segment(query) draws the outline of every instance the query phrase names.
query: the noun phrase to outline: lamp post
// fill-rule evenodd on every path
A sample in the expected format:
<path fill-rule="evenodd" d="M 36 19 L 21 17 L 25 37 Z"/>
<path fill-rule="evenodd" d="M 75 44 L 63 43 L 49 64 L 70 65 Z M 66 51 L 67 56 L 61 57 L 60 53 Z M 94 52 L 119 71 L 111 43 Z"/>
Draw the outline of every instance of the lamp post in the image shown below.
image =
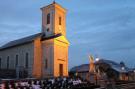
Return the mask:
<path fill-rule="evenodd" d="M 96 71 L 95 71 L 96 83 L 97 86 L 99 79 L 99 64 L 97 68 L 95 64 L 95 70 L 98 70 Z M 101 59 L 97 57 L 95 60 L 97 62 Z"/>
<path fill-rule="evenodd" d="M 121 69 L 123 72 L 125 69 L 125 67 L 122 66 Z M 125 74 L 124 76 L 124 80 L 127 80 L 125 78 Z M 123 77 L 122 75 L 122 79 L 123 81 Z"/>

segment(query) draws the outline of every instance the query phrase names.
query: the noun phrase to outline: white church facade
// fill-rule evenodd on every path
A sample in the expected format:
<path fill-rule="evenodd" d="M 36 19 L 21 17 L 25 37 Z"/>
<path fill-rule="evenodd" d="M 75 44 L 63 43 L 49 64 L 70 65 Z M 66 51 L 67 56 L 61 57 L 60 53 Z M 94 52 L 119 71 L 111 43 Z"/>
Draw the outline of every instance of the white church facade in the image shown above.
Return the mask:
<path fill-rule="evenodd" d="M 11 69 L 16 70 L 21 68 L 26 70 L 28 73 L 28 77 L 40 78 L 49 77 L 68 76 L 68 52 L 69 42 L 66 38 L 66 9 L 65 9 L 60 5 L 55 2 L 53 2 L 53 3 L 49 5 L 42 8 L 41 7 L 42 15 L 42 28 L 41 32 L 24 38 L 12 41 L 0 47 L 0 70 L 4 69 L 9 70 Z"/>

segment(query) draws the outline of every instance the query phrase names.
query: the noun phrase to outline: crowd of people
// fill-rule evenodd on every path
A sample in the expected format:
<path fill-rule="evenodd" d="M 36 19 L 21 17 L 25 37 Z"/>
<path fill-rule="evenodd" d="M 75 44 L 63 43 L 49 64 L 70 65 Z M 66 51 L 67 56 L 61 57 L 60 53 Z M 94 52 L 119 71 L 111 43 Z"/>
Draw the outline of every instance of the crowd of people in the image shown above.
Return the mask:
<path fill-rule="evenodd" d="M 58 77 L 60 78 L 56 78 L 42 79 L 38 80 L 40 79 L 31 79 L 19 80 L 15 80 L 5 81 L 0 84 L 0 89 L 78 89 L 83 88 L 87 89 L 85 88 L 91 88 L 96 86 L 94 84 L 90 84 L 89 82 L 78 77 L 78 78 L 62 77 Z"/>

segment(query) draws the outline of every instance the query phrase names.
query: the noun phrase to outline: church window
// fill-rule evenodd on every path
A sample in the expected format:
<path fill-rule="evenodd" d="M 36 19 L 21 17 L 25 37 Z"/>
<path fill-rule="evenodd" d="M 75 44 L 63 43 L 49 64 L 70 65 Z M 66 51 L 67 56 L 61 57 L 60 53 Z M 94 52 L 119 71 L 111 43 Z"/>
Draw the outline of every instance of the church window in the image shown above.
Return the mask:
<path fill-rule="evenodd" d="M 47 70 L 48 66 L 48 61 L 49 60 L 45 59 L 45 67 Z"/>
<path fill-rule="evenodd" d="M 47 28 L 47 32 L 49 32 L 49 30 L 51 29 Z"/>
<path fill-rule="evenodd" d="M 28 66 L 29 62 L 28 64 L 29 55 L 30 54 L 26 53 L 25 60 L 25 68 L 28 68 Z"/>
<path fill-rule="evenodd" d="M 15 64 L 16 68 L 18 65 L 18 55 L 16 55 L 16 59 Z"/>
<path fill-rule="evenodd" d="M 59 25 L 61 25 L 61 17 L 59 17 Z"/>
<path fill-rule="evenodd" d="M 1 57 L 0 59 L 0 70 L 1 68 Z"/>
<path fill-rule="evenodd" d="M 47 24 L 50 24 L 50 13 L 48 13 L 47 16 Z"/>
<path fill-rule="evenodd" d="M 9 55 L 7 58 L 7 69 L 9 69 Z"/>

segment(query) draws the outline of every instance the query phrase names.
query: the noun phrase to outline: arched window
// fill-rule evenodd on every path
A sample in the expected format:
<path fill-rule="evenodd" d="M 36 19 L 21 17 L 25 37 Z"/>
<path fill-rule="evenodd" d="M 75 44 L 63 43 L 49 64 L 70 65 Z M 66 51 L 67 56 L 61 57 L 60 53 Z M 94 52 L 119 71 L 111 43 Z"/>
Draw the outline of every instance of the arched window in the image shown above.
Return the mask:
<path fill-rule="evenodd" d="M 15 64 L 16 68 L 18 65 L 18 55 L 16 55 L 16 59 Z"/>
<path fill-rule="evenodd" d="M 9 69 L 9 55 L 7 58 L 7 69 Z"/>
<path fill-rule="evenodd" d="M 50 24 L 50 13 L 48 13 L 47 16 L 47 24 Z"/>
<path fill-rule="evenodd" d="M 2 59 L 0 57 L 0 68 L 1 70 L 1 66 L 2 62 L 1 64 Z"/>
<path fill-rule="evenodd" d="M 49 60 L 45 59 L 45 69 L 49 68 L 48 67 L 48 61 Z"/>
<path fill-rule="evenodd" d="M 59 25 L 63 24 L 61 22 L 61 17 L 59 17 Z"/>
<path fill-rule="evenodd" d="M 25 68 L 28 68 L 29 60 L 29 55 L 30 54 L 26 53 L 25 60 Z"/>

